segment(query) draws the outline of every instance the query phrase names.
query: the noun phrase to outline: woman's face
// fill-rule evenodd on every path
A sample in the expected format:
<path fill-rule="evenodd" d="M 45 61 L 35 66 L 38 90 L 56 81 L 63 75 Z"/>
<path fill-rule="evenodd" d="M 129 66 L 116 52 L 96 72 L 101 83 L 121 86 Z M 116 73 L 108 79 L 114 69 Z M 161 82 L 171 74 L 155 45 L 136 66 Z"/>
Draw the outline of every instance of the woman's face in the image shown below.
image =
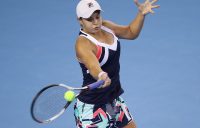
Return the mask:
<path fill-rule="evenodd" d="M 83 30 L 86 32 L 94 34 L 95 33 L 99 31 L 100 29 L 101 31 L 102 19 L 102 18 L 100 14 L 100 11 L 95 11 L 90 17 L 86 19 L 84 18 L 80 18 L 79 20 Z"/>

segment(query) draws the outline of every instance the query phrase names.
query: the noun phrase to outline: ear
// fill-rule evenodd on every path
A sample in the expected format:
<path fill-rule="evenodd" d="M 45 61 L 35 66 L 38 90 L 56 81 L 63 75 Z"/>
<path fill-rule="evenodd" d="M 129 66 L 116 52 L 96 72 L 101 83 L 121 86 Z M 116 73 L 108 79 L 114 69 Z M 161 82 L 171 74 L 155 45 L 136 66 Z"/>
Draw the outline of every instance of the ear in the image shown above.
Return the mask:
<path fill-rule="evenodd" d="M 83 25 L 83 23 L 82 18 L 77 18 L 77 19 L 81 26 Z"/>

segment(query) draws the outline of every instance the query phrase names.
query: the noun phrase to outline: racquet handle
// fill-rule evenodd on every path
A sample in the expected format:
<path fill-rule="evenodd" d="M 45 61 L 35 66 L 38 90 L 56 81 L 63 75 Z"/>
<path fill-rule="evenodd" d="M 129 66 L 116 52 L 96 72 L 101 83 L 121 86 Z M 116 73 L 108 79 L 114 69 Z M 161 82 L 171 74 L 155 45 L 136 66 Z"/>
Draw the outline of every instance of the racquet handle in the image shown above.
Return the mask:
<path fill-rule="evenodd" d="M 87 86 L 89 90 L 92 90 L 99 87 L 104 84 L 105 81 L 101 80 L 99 81 L 98 81 L 88 85 Z"/>

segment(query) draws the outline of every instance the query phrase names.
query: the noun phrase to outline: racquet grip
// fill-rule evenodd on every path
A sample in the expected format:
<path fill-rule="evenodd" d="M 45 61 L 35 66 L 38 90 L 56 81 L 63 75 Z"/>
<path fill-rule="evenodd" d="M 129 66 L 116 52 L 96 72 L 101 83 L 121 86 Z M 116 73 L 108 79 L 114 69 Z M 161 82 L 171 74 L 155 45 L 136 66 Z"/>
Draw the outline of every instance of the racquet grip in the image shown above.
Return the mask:
<path fill-rule="evenodd" d="M 99 81 L 98 81 L 88 85 L 87 86 L 89 90 L 92 90 L 99 87 L 104 84 L 105 81 L 101 80 Z"/>

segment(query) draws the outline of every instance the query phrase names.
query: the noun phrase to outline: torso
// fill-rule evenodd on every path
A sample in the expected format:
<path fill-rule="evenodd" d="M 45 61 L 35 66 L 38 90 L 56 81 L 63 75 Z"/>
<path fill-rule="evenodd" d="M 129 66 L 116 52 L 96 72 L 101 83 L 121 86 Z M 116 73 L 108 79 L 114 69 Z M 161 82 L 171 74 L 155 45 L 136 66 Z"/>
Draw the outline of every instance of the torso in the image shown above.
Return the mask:
<path fill-rule="evenodd" d="M 106 88 L 99 89 L 85 93 L 81 93 L 78 98 L 82 101 L 88 103 L 94 104 L 99 103 L 106 103 L 114 99 L 123 93 L 123 90 L 120 83 L 119 76 L 120 64 L 119 66 L 120 48 L 120 43 L 117 38 L 111 30 L 105 27 L 102 27 L 102 34 L 105 34 L 103 35 L 98 37 L 94 37 L 88 34 L 83 31 L 80 31 L 80 35 L 90 41 L 90 44 L 94 50 L 101 67 L 103 71 L 107 72 L 112 82 L 110 86 Z M 90 74 L 88 69 L 84 66 L 84 64 L 80 62 L 80 65 L 82 69 L 84 79 L 83 84 L 83 85 L 87 85 L 96 81 Z M 106 37 L 102 38 L 100 38 L 104 36 Z"/>

